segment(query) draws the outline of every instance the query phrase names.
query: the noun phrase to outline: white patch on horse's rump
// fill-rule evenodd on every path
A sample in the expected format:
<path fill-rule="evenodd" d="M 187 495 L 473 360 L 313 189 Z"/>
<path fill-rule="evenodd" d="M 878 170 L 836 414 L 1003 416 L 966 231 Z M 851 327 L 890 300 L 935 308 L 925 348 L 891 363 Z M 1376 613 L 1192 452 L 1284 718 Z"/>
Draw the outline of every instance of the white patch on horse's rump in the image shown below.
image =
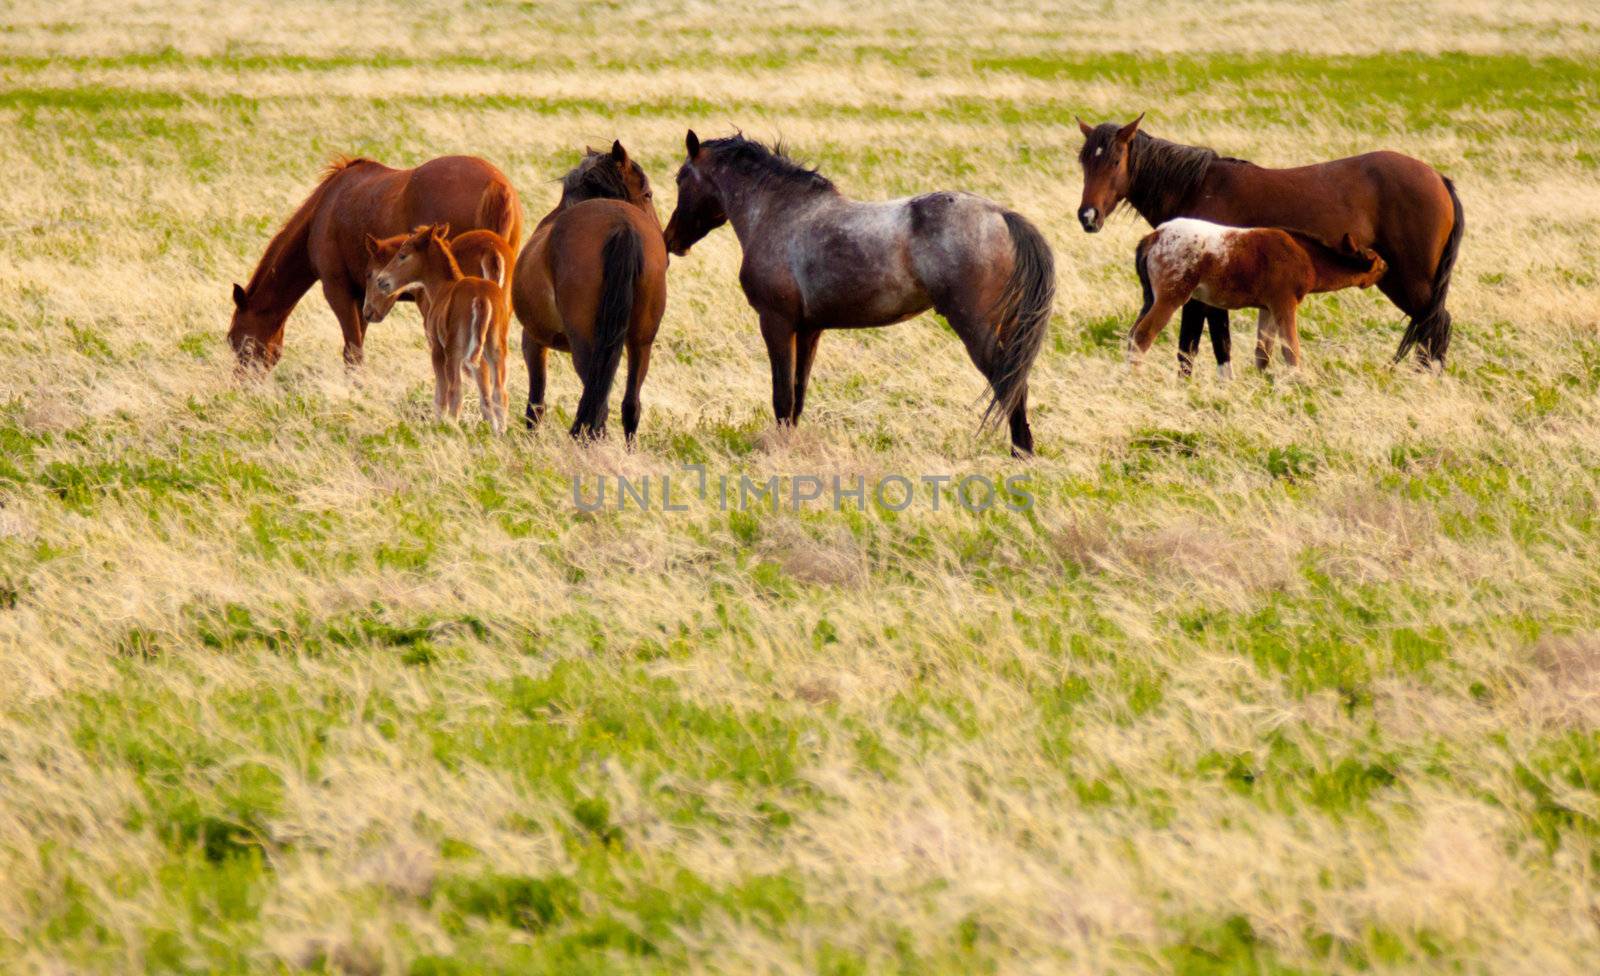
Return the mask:
<path fill-rule="evenodd" d="M 1178 218 L 1164 223 L 1157 228 L 1157 239 L 1147 252 L 1146 261 L 1152 279 L 1159 282 L 1173 282 L 1181 280 L 1206 256 L 1225 257 L 1230 239 L 1239 229 L 1192 218 Z M 1192 296 L 1204 301 L 1209 297 L 1205 286 L 1202 282 Z"/>

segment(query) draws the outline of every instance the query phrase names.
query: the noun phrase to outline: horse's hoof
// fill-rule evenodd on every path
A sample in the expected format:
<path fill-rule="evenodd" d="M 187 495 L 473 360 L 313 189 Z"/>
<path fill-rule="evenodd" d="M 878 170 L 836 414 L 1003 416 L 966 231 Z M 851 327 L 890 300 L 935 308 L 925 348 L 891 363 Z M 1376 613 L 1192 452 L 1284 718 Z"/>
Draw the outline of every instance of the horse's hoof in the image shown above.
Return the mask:
<path fill-rule="evenodd" d="M 1231 366 L 1231 362 L 1217 364 L 1217 377 L 1219 381 L 1227 382 L 1233 379 L 1233 372 Z"/>

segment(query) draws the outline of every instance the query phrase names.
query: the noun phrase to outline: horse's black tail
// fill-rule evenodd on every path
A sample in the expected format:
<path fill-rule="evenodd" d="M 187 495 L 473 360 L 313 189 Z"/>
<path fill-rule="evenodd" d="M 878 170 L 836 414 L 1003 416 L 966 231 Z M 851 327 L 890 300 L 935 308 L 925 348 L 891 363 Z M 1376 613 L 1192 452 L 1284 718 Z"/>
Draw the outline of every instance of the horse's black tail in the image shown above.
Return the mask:
<path fill-rule="evenodd" d="M 990 358 L 987 373 L 993 395 L 984 413 L 982 423 L 985 428 L 992 427 L 1009 418 L 1025 394 L 1028 372 L 1042 345 L 1053 307 L 1055 280 L 1053 253 L 1040 232 L 1021 215 L 1006 210 L 1003 216 L 1014 247 L 1014 267 L 991 313 L 998 347 Z"/>
<path fill-rule="evenodd" d="M 601 297 L 595 319 L 588 362 L 582 372 L 583 391 L 570 433 L 575 438 L 585 435 L 598 435 L 604 428 L 610 391 L 631 322 L 637 282 L 643 270 L 643 247 L 638 232 L 628 223 L 611 230 L 602 247 Z"/>
<path fill-rule="evenodd" d="M 1150 311 L 1154 303 L 1154 294 L 1148 271 L 1147 255 L 1154 235 L 1148 235 L 1138 243 L 1136 250 L 1136 260 L 1135 264 L 1143 295 L 1143 300 L 1140 312 L 1136 320 L 1141 319 Z"/>
<path fill-rule="evenodd" d="M 1431 297 L 1427 306 L 1411 316 L 1393 361 L 1398 364 L 1418 343 L 1422 343 L 1430 363 L 1436 363 L 1442 368 L 1451 335 L 1451 317 L 1445 306 L 1452 274 L 1464 228 L 1463 208 L 1451 179 L 1441 177 L 1451 200 L 1454 224 L 1445 245 L 1435 272 Z"/>

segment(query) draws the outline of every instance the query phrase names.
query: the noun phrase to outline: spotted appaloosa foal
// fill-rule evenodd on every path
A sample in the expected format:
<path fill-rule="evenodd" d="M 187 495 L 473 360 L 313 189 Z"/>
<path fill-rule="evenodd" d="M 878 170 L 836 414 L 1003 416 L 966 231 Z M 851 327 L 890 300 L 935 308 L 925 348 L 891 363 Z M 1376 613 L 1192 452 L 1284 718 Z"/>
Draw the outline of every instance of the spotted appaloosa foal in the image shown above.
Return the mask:
<path fill-rule="evenodd" d="M 505 290 L 493 280 L 464 275 L 450 247 L 448 225 L 421 226 L 406 239 L 388 265 L 375 278 L 376 285 L 385 295 L 394 295 L 414 283 L 421 283 L 427 306 L 425 327 L 436 376 L 436 413 L 458 419 L 462 401 L 461 371 L 466 370 L 477 379 L 484 417 L 497 435 L 505 430 L 509 399 L 506 390 L 509 305 Z"/>
<path fill-rule="evenodd" d="M 1336 248 L 1299 233 L 1276 228 L 1236 228 L 1190 218 L 1180 218 L 1164 223 L 1138 243 L 1136 265 L 1144 293 L 1144 305 L 1127 341 L 1130 360 L 1139 361 L 1175 312 L 1192 298 L 1214 307 L 1228 309 L 1259 308 L 1255 361 L 1258 368 L 1267 368 L 1276 337 L 1283 337 L 1283 359 L 1293 368 L 1301 363 L 1296 316 L 1298 304 L 1309 293 L 1371 286 L 1384 276 L 1388 266 L 1374 250 L 1358 248 L 1347 233 Z M 1219 376 L 1227 378 L 1230 367 L 1219 362 Z"/>

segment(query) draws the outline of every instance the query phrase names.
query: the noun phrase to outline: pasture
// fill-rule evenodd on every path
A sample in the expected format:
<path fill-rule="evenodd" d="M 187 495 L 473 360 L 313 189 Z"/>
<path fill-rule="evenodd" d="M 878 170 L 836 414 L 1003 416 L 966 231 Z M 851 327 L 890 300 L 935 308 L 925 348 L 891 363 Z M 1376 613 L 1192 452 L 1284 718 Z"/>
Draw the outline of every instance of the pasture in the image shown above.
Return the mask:
<path fill-rule="evenodd" d="M 1600 9 L 1551 2 L 1098 4 L 591 4 L 62 1 L 0 6 L 0 970 L 7 973 L 1046 972 L 1595 972 L 1600 951 Z M 636 451 L 623 450 L 614 392 L 610 441 L 578 448 L 567 436 L 579 389 L 565 354 L 551 357 L 550 416 L 538 432 L 491 437 L 470 399 L 461 428 L 432 420 L 433 378 L 416 309 L 403 305 L 368 333 L 364 370 L 346 373 L 336 320 L 314 290 L 292 315 L 278 368 L 241 384 L 226 340 L 230 292 L 335 153 L 409 166 L 448 152 L 485 156 L 516 184 L 531 228 L 584 147 L 621 139 L 651 177 L 665 223 L 688 128 L 774 139 L 865 200 L 947 188 L 981 193 L 1031 218 L 1055 250 L 1056 311 L 1030 383 L 1035 460 L 1011 461 L 1002 433 L 978 434 L 982 380 L 942 321 L 825 334 L 799 429 L 773 428 L 766 351 L 737 281 L 739 245 L 726 227 L 672 262 Z M 1428 161 L 1456 182 L 1468 221 L 1450 298 L 1456 333 L 1443 376 L 1388 367 L 1403 320 L 1374 290 L 1313 296 L 1301 307 L 1302 376 L 1248 369 L 1253 316 L 1235 314 L 1235 379 L 1175 378 L 1175 324 L 1133 373 L 1121 347 L 1141 303 L 1132 250 L 1147 228 L 1125 212 L 1095 236 L 1078 228 L 1078 126 L 1146 112 L 1147 131 L 1277 166 L 1390 147 Z M 914 480 L 914 504 L 787 504 L 794 477 Z M 680 494 L 685 464 L 718 478 L 781 479 L 778 511 Z M 1032 505 L 968 509 L 919 479 L 1027 476 Z M 651 508 L 615 508 L 615 477 L 651 480 Z M 512 416 L 527 388 L 512 327 Z M 573 503 L 605 476 L 608 510 Z M 672 475 L 678 511 L 660 510 L 660 478 Z"/>

